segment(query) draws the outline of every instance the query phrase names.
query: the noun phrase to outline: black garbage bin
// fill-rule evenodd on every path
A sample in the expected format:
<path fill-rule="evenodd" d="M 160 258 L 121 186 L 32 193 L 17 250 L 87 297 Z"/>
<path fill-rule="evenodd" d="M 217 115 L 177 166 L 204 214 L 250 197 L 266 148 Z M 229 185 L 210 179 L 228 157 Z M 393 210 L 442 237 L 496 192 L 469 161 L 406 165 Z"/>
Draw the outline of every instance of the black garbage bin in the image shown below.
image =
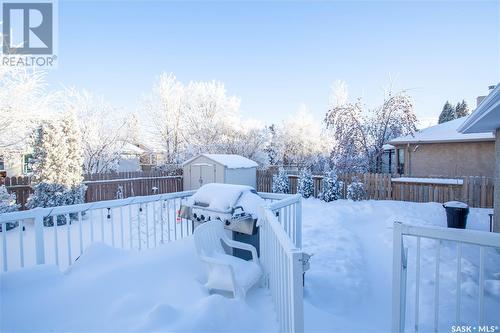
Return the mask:
<path fill-rule="evenodd" d="M 457 201 L 451 201 L 443 204 L 444 209 L 445 207 L 447 218 L 447 226 L 450 228 L 454 228 L 465 229 L 466 227 L 467 218 L 469 211 L 469 206 L 465 203 Z"/>

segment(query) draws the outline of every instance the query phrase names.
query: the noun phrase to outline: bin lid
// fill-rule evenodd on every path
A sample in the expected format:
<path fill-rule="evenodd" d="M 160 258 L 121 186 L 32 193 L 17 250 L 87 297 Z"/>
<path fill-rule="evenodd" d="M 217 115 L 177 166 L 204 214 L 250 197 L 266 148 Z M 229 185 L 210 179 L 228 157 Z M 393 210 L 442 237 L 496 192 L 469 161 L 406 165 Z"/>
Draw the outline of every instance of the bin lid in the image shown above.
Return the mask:
<path fill-rule="evenodd" d="M 461 208 L 469 208 L 469 206 L 465 203 L 457 201 L 449 201 L 443 204 L 444 207 Z"/>

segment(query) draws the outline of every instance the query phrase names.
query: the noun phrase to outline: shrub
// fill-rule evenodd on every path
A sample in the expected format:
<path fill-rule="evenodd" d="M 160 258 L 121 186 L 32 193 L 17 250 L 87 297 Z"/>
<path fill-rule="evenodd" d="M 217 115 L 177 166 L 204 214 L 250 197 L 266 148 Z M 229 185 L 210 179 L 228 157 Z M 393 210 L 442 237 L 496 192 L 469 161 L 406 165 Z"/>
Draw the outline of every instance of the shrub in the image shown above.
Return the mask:
<path fill-rule="evenodd" d="M 364 183 L 359 181 L 355 176 L 352 180 L 351 184 L 348 186 L 347 191 L 347 199 L 349 199 L 355 201 L 359 201 L 365 199 L 367 195 L 365 188 Z"/>
<path fill-rule="evenodd" d="M 7 190 L 5 186 L 1 185 L 3 186 L 0 186 L 0 214 L 5 213 L 13 212 L 18 210 L 20 206 L 16 202 L 16 196 L 14 193 L 10 194 Z M 9 230 L 17 226 L 17 223 L 7 223 L 6 225 L 6 229 Z M 2 231 L 2 227 L 0 224 L 0 231 Z"/>
<path fill-rule="evenodd" d="M 308 198 L 314 195 L 314 185 L 312 175 L 310 171 L 306 169 L 303 169 L 299 175 L 297 192 L 301 194 L 304 198 Z"/>
<path fill-rule="evenodd" d="M 38 207 L 53 207 L 85 203 L 84 202 L 85 198 L 86 186 L 82 184 L 78 186 L 75 186 L 70 188 L 60 184 L 50 183 L 40 183 L 34 186 L 34 192 L 28 199 L 27 208 L 32 209 Z M 57 223 L 59 225 L 67 224 L 65 216 L 58 216 Z M 53 226 L 52 218 L 44 218 L 44 226 Z M 71 214 L 69 218 L 73 219 L 76 217 Z"/>
<path fill-rule="evenodd" d="M 335 169 L 325 173 L 324 177 L 322 180 L 322 191 L 320 194 L 320 199 L 326 202 L 329 202 L 335 200 L 341 199 L 342 195 L 341 191 L 343 186 L 343 182 L 339 181 Z"/>
<path fill-rule="evenodd" d="M 273 176 L 272 189 L 273 193 L 284 193 L 286 194 L 290 192 L 290 185 L 288 176 L 284 169 L 280 168 L 278 174 Z"/>

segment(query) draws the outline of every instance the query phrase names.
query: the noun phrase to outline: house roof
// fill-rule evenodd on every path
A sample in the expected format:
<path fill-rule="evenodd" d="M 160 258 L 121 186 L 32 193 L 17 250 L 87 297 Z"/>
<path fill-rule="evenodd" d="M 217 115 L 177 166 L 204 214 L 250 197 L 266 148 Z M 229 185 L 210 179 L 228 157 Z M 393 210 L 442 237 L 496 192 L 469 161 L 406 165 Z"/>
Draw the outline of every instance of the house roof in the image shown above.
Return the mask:
<path fill-rule="evenodd" d="M 134 155 L 140 155 L 145 153 L 146 151 L 143 149 L 135 145 L 128 142 L 125 142 L 121 150 L 122 155 L 123 154 Z"/>
<path fill-rule="evenodd" d="M 230 169 L 243 168 L 251 168 L 259 166 L 256 162 L 249 159 L 240 155 L 232 154 L 201 154 L 189 159 L 182 164 L 185 165 L 189 163 L 198 157 L 203 156 L 225 166 Z"/>
<path fill-rule="evenodd" d="M 493 90 L 481 103 L 477 108 L 458 129 L 462 133 L 475 133 L 488 131 L 492 131 L 500 127 L 500 84 L 497 84 Z"/>
<path fill-rule="evenodd" d="M 388 142 L 393 145 L 412 143 L 438 143 L 455 142 L 494 141 L 494 136 L 492 132 L 487 132 L 467 134 L 459 133 L 458 128 L 470 117 L 465 117 L 453 120 L 417 131 L 414 135 L 410 135 L 399 137 Z"/>

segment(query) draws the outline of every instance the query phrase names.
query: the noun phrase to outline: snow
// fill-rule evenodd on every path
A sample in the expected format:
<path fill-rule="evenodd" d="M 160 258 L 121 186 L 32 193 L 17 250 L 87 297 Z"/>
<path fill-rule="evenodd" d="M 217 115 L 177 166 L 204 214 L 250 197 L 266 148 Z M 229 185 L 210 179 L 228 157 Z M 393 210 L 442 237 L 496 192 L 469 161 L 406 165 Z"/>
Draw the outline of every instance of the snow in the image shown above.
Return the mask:
<path fill-rule="evenodd" d="M 232 154 L 203 154 L 200 156 L 204 156 L 212 160 L 225 166 L 230 169 L 247 168 L 253 168 L 259 166 L 256 162 L 249 159 L 240 155 Z M 183 163 L 185 165 L 193 160 L 199 156 L 197 156 Z"/>
<path fill-rule="evenodd" d="M 195 203 L 201 203 L 208 204 L 208 208 L 225 212 L 237 206 L 242 206 L 245 211 L 255 217 L 259 215 L 259 207 L 265 204 L 265 200 L 256 194 L 254 189 L 251 186 L 215 183 L 209 183 L 211 184 L 206 184 L 199 188 L 187 201 L 188 205 L 192 205 Z"/>
<path fill-rule="evenodd" d="M 50 264 L 0 274 L 0 312 L 2 316 L 0 331 L 193 331 L 260 331 L 273 332 L 278 330 L 274 309 L 268 291 L 257 286 L 248 293 L 245 301 L 230 299 L 220 295 L 209 295 L 204 286 L 204 266 L 197 260 L 192 237 L 155 248 L 133 253 L 96 243 L 88 247 L 72 267 L 62 272 Z M 306 331 L 377 332 L 390 332 L 392 297 L 392 228 L 394 220 L 415 225 L 447 227 L 445 210 L 440 203 L 418 203 L 391 201 L 357 201 L 339 200 L 327 203 L 311 198 L 303 201 L 303 247 L 306 252 L 313 253 L 310 270 L 305 275 L 304 311 Z M 456 246 L 450 242 L 442 242 L 440 274 L 440 331 L 449 332 L 455 316 L 456 264 Z M 477 325 L 479 266 L 479 250 L 475 247 L 463 244 L 461 296 L 463 324 Z M 434 311 L 434 278 L 436 241 L 421 239 L 420 332 L 433 331 Z M 490 249 L 486 249 L 485 290 L 485 325 L 500 325 L 500 254 Z M 405 237 L 408 254 L 407 330 L 413 330 L 415 286 L 415 240 Z M 470 208 L 467 229 L 489 230 L 489 209 Z M 8 255 L 18 256 L 17 244 L 7 242 L 12 248 Z M 9 241 L 18 237 L 18 229 L 7 232 Z M 27 226 L 25 244 L 31 243 L 31 226 Z M 65 225 L 59 238 L 64 240 Z M 53 228 L 46 228 L 49 237 Z M 99 223 L 94 226 L 99 232 Z M 99 221 L 99 214 L 93 217 Z"/>
<path fill-rule="evenodd" d="M 454 142 L 477 141 L 493 141 L 495 137 L 492 132 L 467 134 L 460 133 L 458 129 L 467 119 L 469 117 L 463 117 L 420 130 L 413 135 L 402 136 L 392 140 L 389 143 L 393 145 L 412 143 L 422 143 L 445 142 Z"/>
<path fill-rule="evenodd" d="M 360 201 L 356 202 L 341 200 L 325 203 L 315 199 L 303 200 L 303 247 L 305 251 L 314 254 L 311 259 L 311 269 L 305 274 L 305 327 L 308 332 L 327 331 L 352 332 L 387 332 L 391 331 L 392 281 L 392 227 L 395 220 L 414 225 L 446 227 L 446 215 L 441 203 L 419 203 L 388 201 Z M 441 246 L 440 291 L 440 332 L 450 332 L 455 316 L 456 264 L 456 246 L 450 242 L 443 242 Z M 478 325 L 478 311 L 479 251 L 477 247 L 463 245 L 462 270 L 462 324 Z M 436 241 L 421 239 L 420 331 L 425 332 L 433 331 L 434 313 L 434 282 Z M 499 291 L 500 277 L 500 255 L 492 249 L 487 248 L 485 280 L 485 298 L 486 304 L 485 325 L 500 325 L 500 295 Z M 407 310 L 407 331 L 413 331 L 415 292 L 415 239 L 405 238 L 405 246 L 409 247 Z M 488 209 L 470 208 L 467 228 L 485 231 L 489 229 Z"/>
<path fill-rule="evenodd" d="M 444 207 L 463 208 L 468 208 L 469 206 L 465 203 L 457 201 L 449 201 L 443 204 Z"/>
<path fill-rule="evenodd" d="M 391 181 L 394 182 L 414 183 L 431 184 L 457 185 L 463 185 L 463 179 L 457 179 L 435 178 L 425 178 L 403 177 L 399 177 L 397 178 L 392 178 Z"/>
<path fill-rule="evenodd" d="M 269 291 L 258 288 L 251 290 L 247 295 L 246 301 L 229 298 L 216 294 L 210 295 L 203 285 L 203 266 L 197 259 L 192 237 L 151 250 L 136 253 L 115 249 L 100 243 L 93 243 L 70 269 L 62 273 L 53 265 L 38 266 L 0 275 L 1 297 L 0 301 L 2 317 L 0 331 L 11 331 L 138 331 L 200 332 L 217 331 L 238 332 L 242 331 L 261 332 L 278 331 Z"/>

